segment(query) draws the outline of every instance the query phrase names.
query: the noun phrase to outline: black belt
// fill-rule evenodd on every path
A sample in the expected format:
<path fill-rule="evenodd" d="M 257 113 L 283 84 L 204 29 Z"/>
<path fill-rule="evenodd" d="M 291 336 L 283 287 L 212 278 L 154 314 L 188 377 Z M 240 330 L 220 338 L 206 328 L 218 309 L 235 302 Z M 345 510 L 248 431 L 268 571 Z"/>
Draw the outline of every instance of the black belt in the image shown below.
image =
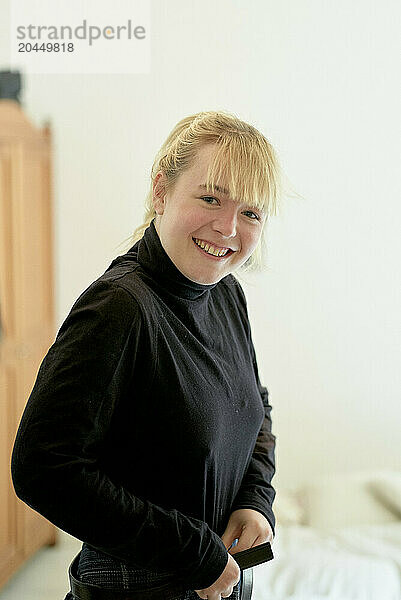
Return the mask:
<path fill-rule="evenodd" d="M 72 562 L 69 568 L 69 576 L 71 592 L 76 600 L 172 600 L 181 594 L 184 595 L 186 590 L 180 585 L 175 585 L 171 583 L 164 584 L 149 590 L 144 589 L 133 592 L 127 591 L 116 591 L 109 589 L 105 589 L 93 584 L 85 583 L 79 580 L 77 575 L 80 552 Z M 248 568 L 242 572 L 240 600 L 251 600 L 253 584 L 253 572 L 252 568 Z"/>

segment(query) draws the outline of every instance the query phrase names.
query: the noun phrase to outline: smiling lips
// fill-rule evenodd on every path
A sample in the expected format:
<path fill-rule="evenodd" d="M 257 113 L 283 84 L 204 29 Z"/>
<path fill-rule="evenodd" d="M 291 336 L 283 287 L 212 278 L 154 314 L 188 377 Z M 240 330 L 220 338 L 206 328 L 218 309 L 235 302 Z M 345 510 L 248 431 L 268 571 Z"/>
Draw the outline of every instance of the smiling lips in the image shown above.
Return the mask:
<path fill-rule="evenodd" d="M 230 248 L 223 248 L 215 246 L 203 240 L 196 238 L 192 238 L 195 243 L 207 253 L 216 257 L 223 257 L 233 253 L 233 250 Z"/>

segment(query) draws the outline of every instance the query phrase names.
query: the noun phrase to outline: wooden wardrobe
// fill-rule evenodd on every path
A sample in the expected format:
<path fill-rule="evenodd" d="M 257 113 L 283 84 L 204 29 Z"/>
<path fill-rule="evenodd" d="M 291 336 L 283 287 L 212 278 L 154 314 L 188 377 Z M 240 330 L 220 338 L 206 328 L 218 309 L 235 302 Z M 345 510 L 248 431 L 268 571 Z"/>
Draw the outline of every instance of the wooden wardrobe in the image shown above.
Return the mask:
<path fill-rule="evenodd" d="M 15 436 L 22 412 L 34 383 L 41 361 L 54 340 L 53 242 L 51 148 L 50 127 L 37 128 L 30 123 L 17 100 L 0 99 L 0 106 L 0 588 L 23 562 L 43 545 L 53 545 L 56 540 L 56 528 L 17 498 L 12 485 L 10 471 L 10 458 Z"/>

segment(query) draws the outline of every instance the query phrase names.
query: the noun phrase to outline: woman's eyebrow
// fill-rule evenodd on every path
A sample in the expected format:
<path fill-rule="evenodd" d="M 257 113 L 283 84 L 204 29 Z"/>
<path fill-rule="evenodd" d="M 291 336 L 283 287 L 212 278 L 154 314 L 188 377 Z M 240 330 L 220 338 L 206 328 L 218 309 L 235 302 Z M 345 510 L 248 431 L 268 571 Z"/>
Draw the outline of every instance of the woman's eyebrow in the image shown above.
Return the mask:
<path fill-rule="evenodd" d="M 229 196 L 229 192 L 227 189 L 216 184 L 214 186 L 215 190 L 228 196 Z M 199 185 L 199 188 L 203 188 L 207 189 L 207 185 L 204 183 Z"/>

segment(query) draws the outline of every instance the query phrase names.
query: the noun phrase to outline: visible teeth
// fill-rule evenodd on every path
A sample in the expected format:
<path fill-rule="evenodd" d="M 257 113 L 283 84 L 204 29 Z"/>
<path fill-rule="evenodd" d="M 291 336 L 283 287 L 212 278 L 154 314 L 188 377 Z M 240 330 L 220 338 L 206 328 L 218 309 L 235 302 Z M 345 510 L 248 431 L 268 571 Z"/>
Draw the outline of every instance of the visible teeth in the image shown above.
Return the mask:
<path fill-rule="evenodd" d="M 224 256 L 228 251 L 228 249 L 224 249 L 220 250 L 214 248 L 214 246 L 210 245 L 207 243 L 196 238 L 194 238 L 195 243 L 203 249 L 208 253 L 213 255 L 216 256 Z"/>

